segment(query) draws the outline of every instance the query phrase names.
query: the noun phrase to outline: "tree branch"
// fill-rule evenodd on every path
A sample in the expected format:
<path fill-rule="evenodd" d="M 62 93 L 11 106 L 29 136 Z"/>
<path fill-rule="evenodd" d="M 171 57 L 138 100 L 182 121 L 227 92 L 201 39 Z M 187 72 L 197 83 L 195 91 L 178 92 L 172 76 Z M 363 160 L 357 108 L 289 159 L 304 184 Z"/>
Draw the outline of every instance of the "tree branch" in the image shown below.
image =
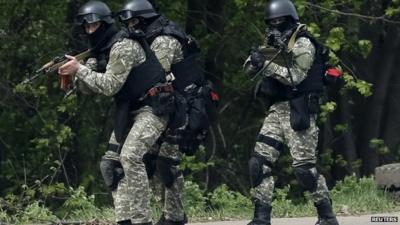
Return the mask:
<path fill-rule="evenodd" d="M 364 15 L 356 13 L 352 13 L 344 12 L 337 10 L 336 10 L 325 8 L 321 6 L 305 2 L 307 3 L 303 3 L 309 8 L 316 8 L 325 11 L 337 14 L 339 15 L 357 17 L 363 19 L 370 20 L 374 22 L 377 21 L 381 21 L 394 24 L 400 24 L 400 21 L 392 20 L 385 18 L 385 15 L 379 16 L 372 16 Z"/>

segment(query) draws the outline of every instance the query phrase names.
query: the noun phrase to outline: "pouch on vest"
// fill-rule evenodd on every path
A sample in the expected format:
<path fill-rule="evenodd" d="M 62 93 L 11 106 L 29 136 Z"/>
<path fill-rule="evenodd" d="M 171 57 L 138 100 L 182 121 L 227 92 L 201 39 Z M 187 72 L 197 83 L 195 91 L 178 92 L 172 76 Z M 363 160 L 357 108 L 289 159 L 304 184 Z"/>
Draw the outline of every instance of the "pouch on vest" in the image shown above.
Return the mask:
<path fill-rule="evenodd" d="M 190 105 L 189 110 L 189 121 L 188 128 L 193 131 L 197 131 L 205 128 L 208 127 L 208 115 L 206 111 L 206 100 L 200 96 L 191 100 L 189 104 Z"/>
<path fill-rule="evenodd" d="M 177 92 L 174 92 L 175 101 L 174 102 L 174 111 L 170 118 L 169 122 L 168 127 L 171 130 L 175 130 L 180 128 L 184 128 L 188 123 L 189 120 L 188 115 L 188 105 L 186 100 L 182 95 Z"/>
<path fill-rule="evenodd" d="M 265 77 L 259 82 L 261 82 L 258 86 L 258 90 L 256 90 L 256 94 L 262 96 L 271 101 L 279 101 L 286 100 L 287 97 L 285 93 L 286 87 L 276 79 L 269 77 Z"/>
<path fill-rule="evenodd" d="M 310 126 L 310 117 L 309 104 L 308 95 L 301 95 L 301 96 L 294 98 L 289 101 L 290 109 L 290 124 L 293 130 L 298 131 L 304 130 L 309 128 Z"/>
<path fill-rule="evenodd" d="M 154 114 L 158 116 L 162 115 L 171 114 L 173 113 L 175 109 L 174 100 L 174 95 L 170 92 L 161 92 L 157 94 L 158 95 L 148 97 L 145 102 L 150 106 L 152 107 L 153 111 Z"/>

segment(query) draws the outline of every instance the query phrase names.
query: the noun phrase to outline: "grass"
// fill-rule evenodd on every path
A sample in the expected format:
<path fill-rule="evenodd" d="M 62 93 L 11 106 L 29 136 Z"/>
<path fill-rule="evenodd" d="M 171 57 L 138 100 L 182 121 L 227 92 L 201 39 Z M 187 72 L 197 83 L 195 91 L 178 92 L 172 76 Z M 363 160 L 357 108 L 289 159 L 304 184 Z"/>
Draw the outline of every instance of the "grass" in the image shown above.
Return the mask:
<path fill-rule="evenodd" d="M 27 207 L 15 207 L 14 210 L 8 210 L 7 205 L 16 205 L 15 201 L 0 198 L 0 223 L 13 224 L 43 223 L 46 222 L 57 221 L 61 218 L 65 221 L 91 221 L 96 220 L 105 222 L 102 224 L 108 224 L 115 220 L 112 207 L 104 208 L 98 208 L 94 203 L 94 196 L 88 196 L 82 187 L 75 189 L 70 189 L 70 197 L 57 212 L 52 212 L 39 200 L 32 201 Z M 253 205 L 249 198 L 237 192 L 230 190 L 226 185 L 222 185 L 210 193 L 206 193 L 194 182 L 187 181 L 185 185 L 185 210 L 191 222 L 198 221 L 235 220 L 248 220 L 252 217 L 253 211 Z M 331 196 L 334 203 L 334 209 L 337 215 L 355 215 L 371 213 L 382 213 L 387 212 L 400 211 L 400 207 L 389 193 L 377 188 L 373 178 L 358 178 L 350 176 L 339 182 L 331 191 Z M 293 217 L 316 216 L 314 205 L 309 201 L 296 203 L 287 197 L 290 190 L 289 186 L 282 189 L 276 189 L 273 203 L 273 217 Z M 153 196 L 152 200 L 154 220 L 157 221 L 161 213 L 161 209 L 156 205 L 157 200 Z"/>

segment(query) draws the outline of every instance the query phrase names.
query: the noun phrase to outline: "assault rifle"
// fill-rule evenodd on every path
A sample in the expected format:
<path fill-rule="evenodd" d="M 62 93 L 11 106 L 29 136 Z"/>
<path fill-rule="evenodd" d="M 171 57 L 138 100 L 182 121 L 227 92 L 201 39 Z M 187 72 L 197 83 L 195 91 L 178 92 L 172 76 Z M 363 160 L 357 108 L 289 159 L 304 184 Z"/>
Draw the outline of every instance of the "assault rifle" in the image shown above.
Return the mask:
<path fill-rule="evenodd" d="M 34 75 L 29 78 L 28 78 L 21 82 L 21 84 L 25 84 L 30 83 L 42 75 L 50 73 L 56 71 L 60 67 L 65 64 L 70 60 L 65 57 L 66 56 L 62 56 L 60 57 L 56 57 L 42 66 L 41 68 L 35 71 Z M 60 78 L 60 88 L 64 90 L 70 89 L 69 88 L 71 81 L 71 77 L 65 76 L 66 77 L 62 76 Z M 76 54 L 74 57 L 79 61 L 83 60 L 87 58 L 91 55 L 91 49 L 86 50 L 86 51 Z"/>

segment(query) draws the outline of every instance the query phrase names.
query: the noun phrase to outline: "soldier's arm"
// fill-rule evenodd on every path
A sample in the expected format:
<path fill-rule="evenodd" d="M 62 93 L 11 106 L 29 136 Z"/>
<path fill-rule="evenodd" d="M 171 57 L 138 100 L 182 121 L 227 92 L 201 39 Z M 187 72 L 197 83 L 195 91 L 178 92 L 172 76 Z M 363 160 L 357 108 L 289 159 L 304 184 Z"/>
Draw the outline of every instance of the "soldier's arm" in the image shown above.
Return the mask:
<path fill-rule="evenodd" d="M 300 37 L 296 42 L 292 50 L 292 59 L 289 58 L 287 59 L 292 77 L 291 78 L 287 68 L 286 65 L 279 65 L 273 62 L 269 66 L 264 72 L 264 76 L 269 76 L 274 78 L 286 85 L 292 85 L 291 80 L 292 78 L 294 85 L 301 83 L 307 76 L 308 71 L 312 65 L 314 60 L 315 52 L 315 48 L 309 39 L 304 37 Z M 265 64 L 269 63 L 268 59 Z M 294 63 L 290 63 L 291 60 Z"/>
<path fill-rule="evenodd" d="M 171 68 L 171 64 L 177 63 L 183 59 L 183 55 L 182 46 L 179 41 L 175 38 L 171 36 L 163 35 L 161 35 L 156 38 L 152 43 L 150 47 L 154 51 L 157 58 L 166 72 L 170 72 Z"/>
<path fill-rule="evenodd" d="M 83 93 L 88 95 L 93 94 L 93 92 L 84 82 L 79 79 L 75 77 L 75 85 L 77 86 L 78 90 L 82 92 Z M 90 69 L 93 70 L 95 69 L 97 65 L 97 61 L 96 58 L 88 58 L 84 65 Z"/>
<path fill-rule="evenodd" d="M 145 61 L 145 53 L 139 43 L 135 41 L 127 39 L 123 39 L 122 41 L 115 43 L 111 49 L 110 54 L 110 58 L 108 63 L 106 67 L 106 73 L 98 73 L 84 65 L 80 65 L 80 66 L 76 74 L 76 76 L 88 86 L 92 91 L 109 96 L 116 94 L 122 87 L 126 80 L 132 68 L 133 67 Z"/>

